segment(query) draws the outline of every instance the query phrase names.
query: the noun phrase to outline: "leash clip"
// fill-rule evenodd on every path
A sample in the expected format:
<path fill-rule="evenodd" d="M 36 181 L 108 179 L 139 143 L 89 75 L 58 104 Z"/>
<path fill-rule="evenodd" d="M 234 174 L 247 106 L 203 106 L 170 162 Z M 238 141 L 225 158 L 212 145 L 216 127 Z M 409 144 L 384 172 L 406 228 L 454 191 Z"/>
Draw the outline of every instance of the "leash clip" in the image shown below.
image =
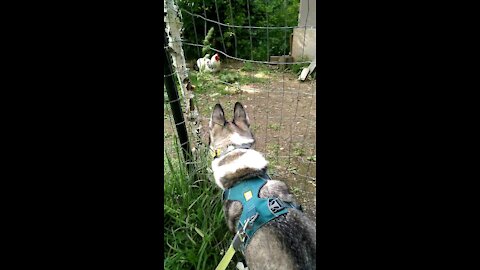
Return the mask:
<path fill-rule="evenodd" d="M 244 256 L 244 244 L 246 240 L 247 236 L 248 237 L 243 229 L 242 229 L 238 231 L 237 232 L 232 242 L 232 244 L 233 248 L 237 251 L 240 251 Z"/>
<path fill-rule="evenodd" d="M 246 232 L 247 228 L 251 228 L 253 225 L 254 221 L 258 218 L 259 214 L 257 212 L 256 214 L 248 218 L 243 225 L 237 232 L 233 240 L 233 246 L 235 250 L 240 251 L 243 253 L 243 248 L 245 244 L 248 239 L 248 236 Z"/>

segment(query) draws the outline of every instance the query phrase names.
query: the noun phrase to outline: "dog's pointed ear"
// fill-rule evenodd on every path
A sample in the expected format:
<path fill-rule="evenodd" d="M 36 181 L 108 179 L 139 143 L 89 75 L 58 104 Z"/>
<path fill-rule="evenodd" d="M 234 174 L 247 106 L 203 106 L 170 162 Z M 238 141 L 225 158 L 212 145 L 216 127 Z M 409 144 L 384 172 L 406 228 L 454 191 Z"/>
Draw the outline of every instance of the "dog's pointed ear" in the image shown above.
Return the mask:
<path fill-rule="evenodd" d="M 249 127 L 250 125 L 249 119 L 247 114 L 243 106 L 240 102 L 236 102 L 234 108 L 234 117 L 233 122 L 237 124 L 239 123 L 243 123 Z"/>
<path fill-rule="evenodd" d="M 226 122 L 224 113 L 223 109 L 220 104 L 216 104 L 212 113 L 209 124 L 209 128 L 212 129 L 216 123 L 223 126 L 225 123 Z"/>

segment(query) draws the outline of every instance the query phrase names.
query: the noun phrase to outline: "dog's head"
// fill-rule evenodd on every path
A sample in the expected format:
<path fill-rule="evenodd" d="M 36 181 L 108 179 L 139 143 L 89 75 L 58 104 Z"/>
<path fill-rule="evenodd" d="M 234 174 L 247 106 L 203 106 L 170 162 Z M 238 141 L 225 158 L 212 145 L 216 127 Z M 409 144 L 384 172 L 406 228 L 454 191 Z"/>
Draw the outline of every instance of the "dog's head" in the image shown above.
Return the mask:
<path fill-rule="evenodd" d="M 255 142 L 254 137 L 250 129 L 250 124 L 248 116 L 242 104 L 237 101 L 234 107 L 234 117 L 232 121 L 227 121 L 225 118 L 224 112 L 220 104 L 216 104 L 212 113 L 209 124 L 209 145 L 212 150 L 220 149 L 224 149 L 231 145 L 248 145 L 252 146 Z"/>

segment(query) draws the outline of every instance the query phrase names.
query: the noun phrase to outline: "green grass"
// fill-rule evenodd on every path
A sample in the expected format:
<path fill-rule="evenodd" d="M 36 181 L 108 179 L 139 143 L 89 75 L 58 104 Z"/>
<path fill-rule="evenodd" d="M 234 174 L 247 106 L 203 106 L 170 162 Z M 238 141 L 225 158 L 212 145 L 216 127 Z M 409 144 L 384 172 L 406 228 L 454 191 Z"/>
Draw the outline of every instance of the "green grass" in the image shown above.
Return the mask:
<path fill-rule="evenodd" d="M 268 78 L 260 78 L 252 76 L 241 76 L 239 80 L 240 84 L 244 85 L 247 84 L 260 83 L 264 83 L 268 82 Z"/>
<path fill-rule="evenodd" d="M 254 65 L 254 64 L 250 62 L 245 62 L 241 69 L 243 71 L 254 71 L 258 68 L 255 66 Z"/>
<path fill-rule="evenodd" d="M 235 94 L 234 88 L 249 84 L 264 84 L 269 82 L 272 80 L 272 76 L 280 74 L 281 72 L 277 70 L 269 68 L 269 65 L 259 64 L 254 64 L 247 62 L 238 70 L 234 69 L 222 69 L 216 73 L 190 71 L 189 76 L 192 84 L 196 86 L 195 93 L 200 94 L 213 94 L 230 95 Z M 288 65 L 286 71 L 294 74 L 299 75 L 303 68 L 309 66 L 308 62 L 307 64 L 296 64 Z M 307 60 L 302 58 L 296 61 L 305 61 Z M 230 84 L 234 84 L 236 86 L 228 85 Z"/>
<path fill-rule="evenodd" d="M 270 143 L 268 144 L 267 145 L 267 151 L 273 155 L 274 155 L 274 157 L 279 155 L 280 145 L 276 143 Z"/>
<path fill-rule="evenodd" d="M 281 127 L 280 124 L 274 123 L 273 124 L 269 124 L 268 128 L 273 130 L 275 131 L 279 131 Z"/>
<path fill-rule="evenodd" d="M 234 83 L 239 81 L 240 77 L 239 73 L 236 73 L 225 70 L 223 70 L 219 72 L 219 80 L 230 83 Z"/>
<path fill-rule="evenodd" d="M 240 69 L 241 71 L 250 72 L 262 72 L 268 74 L 272 73 L 273 71 L 274 70 L 270 69 L 268 65 L 264 64 L 253 63 L 249 62 L 245 62 L 241 68 Z"/>
<path fill-rule="evenodd" d="M 269 68 L 269 65 L 246 62 L 242 67 L 240 70 L 243 71 L 248 72 L 269 74 L 278 74 L 283 72 L 281 70 Z M 286 67 L 285 72 L 289 72 L 295 74 L 295 75 L 299 75 L 303 69 L 304 68 L 309 66 L 309 62 L 304 64 L 296 64 L 286 65 Z M 309 60 L 305 57 L 301 57 L 298 59 L 296 59 L 296 62 L 304 62 Z M 312 77 L 316 76 L 312 73 Z"/>
<path fill-rule="evenodd" d="M 221 191 L 214 183 L 212 174 L 207 170 L 210 166 L 210 159 L 206 150 L 201 150 L 198 160 L 199 164 L 195 168 L 196 181 L 193 180 L 193 173 L 189 175 L 182 160 L 179 148 L 175 145 L 173 153 L 164 153 L 164 268 L 172 270 L 189 269 L 201 270 L 205 269 L 215 269 L 230 244 L 233 235 L 228 231 L 222 209 Z M 234 264 L 238 261 L 234 258 L 227 269 L 235 269 Z"/>
<path fill-rule="evenodd" d="M 212 92 L 217 92 L 221 91 L 224 87 L 220 84 L 216 82 L 215 81 L 214 75 L 210 73 L 204 73 L 194 72 L 192 71 L 189 76 L 190 79 L 192 84 L 195 85 L 195 93 L 200 94 Z"/>
<path fill-rule="evenodd" d="M 258 78 L 253 76 L 241 76 L 237 70 L 227 69 L 223 69 L 217 73 L 199 72 L 191 71 L 189 75 L 192 84 L 196 86 L 195 93 L 200 94 L 211 94 L 231 95 L 235 93 L 236 88 L 246 84 L 257 83 L 264 83 L 269 80 L 266 78 Z"/>
<path fill-rule="evenodd" d="M 293 195 L 298 196 L 300 195 L 302 191 L 301 189 L 297 187 L 294 187 L 290 190 L 295 194 Z"/>
<path fill-rule="evenodd" d="M 300 143 L 295 143 L 294 147 L 293 148 L 293 152 L 295 156 L 303 156 L 305 155 L 305 151 L 304 146 Z"/>
<path fill-rule="evenodd" d="M 305 68 L 309 66 L 309 63 L 304 63 L 306 64 L 295 64 L 289 65 L 288 70 L 289 70 L 293 73 L 297 75 L 301 75 L 300 74 L 304 67 Z M 301 62 L 308 61 L 308 59 L 304 57 L 300 57 L 302 58 L 296 59 L 296 62 Z"/>

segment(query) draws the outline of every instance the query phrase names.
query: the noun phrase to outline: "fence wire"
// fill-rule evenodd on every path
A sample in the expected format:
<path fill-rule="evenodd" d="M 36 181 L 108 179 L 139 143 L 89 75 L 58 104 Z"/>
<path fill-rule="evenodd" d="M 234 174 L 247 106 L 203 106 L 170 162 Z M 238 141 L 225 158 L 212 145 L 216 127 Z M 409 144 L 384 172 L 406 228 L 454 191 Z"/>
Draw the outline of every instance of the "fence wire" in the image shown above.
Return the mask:
<path fill-rule="evenodd" d="M 246 1 L 248 25 L 236 25 L 222 22 L 219 15 L 217 1 L 215 0 L 216 18 L 207 18 L 205 4 L 203 0 L 203 14 L 196 14 L 190 9 L 180 8 L 183 18 L 189 16 L 193 25 L 183 25 L 184 31 L 194 31 L 194 40 L 178 40 L 173 42 L 181 42 L 184 50 L 188 47 L 194 47 L 198 54 L 205 45 L 201 41 L 207 34 L 207 23 L 216 25 L 222 44 L 210 50 L 222 54 L 222 70 L 238 74 L 243 77 L 248 78 L 250 82 L 244 84 L 223 80 L 222 76 L 214 74 L 210 77 L 200 78 L 197 73 L 193 71 L 193 64 L 197 59 L 187 59 L 189 66 L 189 77 L 196 77 L 197 90 L 194 99 L 200 113 L 200 121 L 202 125 L 202 137 L 206 139 L 201 147 L 206 147 L 206 141 L 208 130 L 208 122 L 211 111 L 216 103 L 221 103 L 227 116 L 233 115 L 233 104 L 239 100 L 246 108 L 252 123 L 251 127 L 256 139 L 255 149 L 264 153 L 270 164 L 269 171 L 272 177 L 282 180 L 291 179 L 301 181 L 300 189 L 309 190 L 312 185 L 315 191 L 316 171 L 316 79 L 309 79 L 304 82 L 297 81 L 298 74 L 294 74 L 289 67 L 296 65 L 307 65 L 312 63 L 312 59 L 305 60 L 305 52 L 307 29 L 316 29 L 307 25 L 310 9 L 307 5 L 305 25 L 299 26 L 287 25 L 287 17 L 284 21 L 284 25 L 275 25 L 259 26 L 251 25 L 252 6 L 256 1 Z M 269 35 L 272 30 L 284 30 L 284 40 L 288 40 L 288 35 L 296 29 L 304 29 L 299 33 L 304 36 L 301 57 L 296 57 L 294 62 L 286 62 L 271 61 Z M 234 56 L 227 53 L 224 34 L 228 31 L 233 32 L 243 29 L 249 31 L 250 59 L 238 57 L 236 33 Z M 168 105 L 171 101 L 165 100 L 165 132 L 164 139 L 166 152 L 174 153 L 175 126 L 179 124 L 174 122 Z M 267 59 L 254 59 L 253 52 L 259 45 L 253 37 L 253 31 L 267 30 Z M 225 89 L 236 88 L 237 92 L 229 94 L 211 92 L 207 89 L 201 88 L 209 84 L 223 85 Z M 260 67 L 261 72 L 245 70 L 245 63 L 252 63 Z M 229 10 L 226 14 L 233 22 L 232 1 L 228 1 Z M 283 55 L 290 55 L 292 48 L 284 45 Z M 265 80 L 261 83 L 256 83 L 259 74 L 263 74 Z M 203 30 L 194 23 L 203 20 L 204 24 Z M 195 138 L 194 132 L 189 130 L 189 138 Z M 283 8 L 287 9 L 288 1 L 283 0 Z M 279 65 L 284 65 L 285 69 L 279 69 Z M 165 76 L 174 76 L 175 72 Z M 270 18 L 267 12 L 267 23 Z"/>

